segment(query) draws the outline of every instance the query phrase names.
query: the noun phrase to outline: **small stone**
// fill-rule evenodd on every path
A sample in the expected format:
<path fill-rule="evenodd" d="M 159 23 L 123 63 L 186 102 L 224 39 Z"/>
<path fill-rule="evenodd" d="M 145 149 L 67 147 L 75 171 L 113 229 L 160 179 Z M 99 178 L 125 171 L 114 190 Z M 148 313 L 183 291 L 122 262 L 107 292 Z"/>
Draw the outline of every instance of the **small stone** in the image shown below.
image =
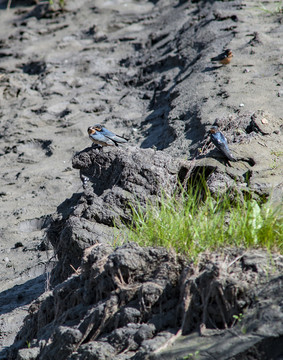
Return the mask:
<path fill-rule="evenodd" d="M 22 246 L 24 245 L 20 242 L 16 242 L 14 246 L 14 248 L 24 247 Z"/>
<path fill-rule="evenodd" d="M 40 353 L 40 348 L 38 347 L 34 347 L 36 348 L 29 348 L 21 349 L 18 351 L 17 360 L 35 360 Z"/>

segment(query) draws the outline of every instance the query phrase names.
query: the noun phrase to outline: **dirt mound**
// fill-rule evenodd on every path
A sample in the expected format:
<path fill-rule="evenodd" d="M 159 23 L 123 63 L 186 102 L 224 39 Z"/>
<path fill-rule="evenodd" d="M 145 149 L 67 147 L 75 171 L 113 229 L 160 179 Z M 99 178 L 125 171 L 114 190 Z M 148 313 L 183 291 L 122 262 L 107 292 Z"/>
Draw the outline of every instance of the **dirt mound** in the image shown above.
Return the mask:
<path fill-rule="evenodd" d="M 114 223 L 126 223 L 131 221 L 131 204 L 139 203 L 144 206 L 147 200 L 153 200 L 164 191 L 171 195 L 177 186 L 178 174 L 182 163 L 159 151 L 149 150 L 142 150 L 128 146 L 127 149 L 119 148 L 99 150 L 94 148 L 88 148 L 76 155 L 73 160 L 73 166 L 80 170 L 80 175 L 84 188 L 84 192 L 73 196 L 72 200 L 62 203 L 57 214 L 53 217 L 53 221 L 48 231 L 48 236 L 58 258 L 60 260 L 53 271 L 51 277 L 51 284 L 57 284 L 67 278 L 80 264 L 85 249 L 92 245 L 99 243 L 113 243 L 114 239 L 113 231 Z"/>
<path fill-rule="evenodd" d="M 200 176 L 204 176 L 209 188 L 212 193 L 221 191 L 226 192 L 248 192 L 247 185 L 243 180 L 244 176 L 243 169 L 238 170 L 240 175 L 236 176 L 236 170 L 226 170 L 225 166 L 220 164 L 216 161 L 207 161 L 202 159 L 191 162 L 174 158 L 163 152 L 150 149 L 141 149 L 126 145 L 122 147 L 100 150 L 94 147 L 87 148 L 73 157 L 73 167 L 80 170 L 80 178 L 84 188 L 84 192 L 76 194 L 58 207 L 58 212 L 52 218 L 47 235 L 54 249 L 59 261 L 52 272 L 50 281 L 53 286 L 66 279 L 80 265 L 84 250 L 89 246 L 99 243 L 109 243 L 116 242 L 115 236 L 120 237 L 112 232 L 115 225 L 131 223 L 132 213 L 131 206 L 145 206 L 147 201 L 154 201 L 162 196 L 162 192 L 172 194 L 181 184 L 186 188 L 188 181 L 199 181 Z"/>
<path fill-rule="evenodd" d="M 17 359 L 32 359 L 31 352 L 37 354 L 37 359 L 124 359 L 146 359 L 148 355 L 162 351 L 169 342 L 175 343 L 181 334 L 185 335 L 197 330 L 204 336 L 211 337 L 208 342 L 212 345 L 219 340 L 212 337 L 222 329 L 224 337 L 230 334 L 228 329 L 234 326 L 238 319 L 239 326 L 235 328 L 235 334 L 243 332 L 262 342 L 262 338 L 270 338 L 283 335 L 280 306 L 280 296 L 277 289 L 282 277 L 278 276 L 283 267 L 283 258 L 274 256 L 270 258 L 260 251 L 254 253 L 238 251 L 227 251 L 225 256 L 211 254 L 203 257 L 197 267 L 189 264 L 185 258 L 161 248 L 142 248 L 133 242 L 114 249 L 109 245 L 97 244 L 87 248 L 80 267 L 74 275 L 34 302 L 30 309 L 30 313 L 16 339 L 15 348 L 23 348 L 29 343 L 31 348 L 19 350 Z M 274 294 L 272 302 L 276 310 L 269 308 L 261 309 L 270 293 Z M 266 270 L 272 261 L 274 268 L 273 281 L 268 283 Z M 238 355 L 247 347 L 244 341 L 237 349 Z M 267 324 L 264 319 L 258 319 L 259 312 L 270 318 Z M 229 357 L 234 352 L 230 349 L 225 358 Z M 273 353 L 280 351 L 279 343 Z M 249 308 L 247 315 L 243 312 Z"/>

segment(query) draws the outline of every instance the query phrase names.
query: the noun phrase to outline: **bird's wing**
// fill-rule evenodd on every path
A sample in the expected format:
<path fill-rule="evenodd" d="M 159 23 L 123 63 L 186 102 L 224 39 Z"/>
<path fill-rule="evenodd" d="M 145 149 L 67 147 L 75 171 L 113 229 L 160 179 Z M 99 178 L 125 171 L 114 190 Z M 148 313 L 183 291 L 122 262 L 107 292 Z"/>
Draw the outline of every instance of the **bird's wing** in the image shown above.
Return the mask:
<path fill-rule="evenodd" d="M 227 141 L 223 134 L 222 133 L 218 133 L 213 136 L 212 135 L 212 140 L 215 146 L 227 145 Z"/>
<path fill-rule="evenodd" d="M 105 128 L 102 128 L 103 134 L 106 137 L 114 141 L 115 142 L 123 143 L 128 141 L 127 140 L 120 136 L 110 131 Z"/>
<path fill-rule="evenodd" d="M 234 161 L 235 159 L 230 150 L 227 144 L 227 141 L 226 143 L 222 142 L 223 143 L 219 143 L 218 148 L 229 160 Z"/>
<path fill-rule="evenodd" d="M 219 61 L 225 58 L 225 54 L 223 53 L 221 54 L 220 54 L 215 57 L 211 58 L 211 61 Z"/>
<path fill-rule="evenodd" d="M 220 146 L 223 145 L 223 140 L 222 142 L 219 138 L 215 137 L 214 138 L 214 143 L 216 146 Z"/>
<path fill-rule="evenodd" d="M 111 145 L 113 145 L 113 141 L 107 137 L 105 136 L 101 133 L 96 131 L 95 134 L 91 134 L 90 137 L 95 141 L 96 141 L 100 143 L 105 143 Z"/>
<path fill-rule="evenodd" d="M 212 141 L 217 148 L 230 160 L 233 161 L 235 161 L 235 159 L 232 154 L 228 146 L 227 140 L 223 134 L 222 133 L 218 133 L 211 137 Z"/>

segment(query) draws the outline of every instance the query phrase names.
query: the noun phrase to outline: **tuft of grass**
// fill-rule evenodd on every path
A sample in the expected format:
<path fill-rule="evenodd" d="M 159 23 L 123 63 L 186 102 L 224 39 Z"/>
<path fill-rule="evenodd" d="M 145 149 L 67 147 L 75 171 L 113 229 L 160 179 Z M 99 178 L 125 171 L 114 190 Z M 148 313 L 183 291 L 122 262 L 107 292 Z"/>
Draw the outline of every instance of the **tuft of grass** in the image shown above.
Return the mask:
<path fill-rule="evenodd" d="M 278 210 L 273 210 L 269 203 L 261 205 L 255 200 L 242 200 L 227 193 L 216 198 L 205 188 L 205 194 L 191 186 L 187 192 L 183 191 L 179 195 L 170 196 L 163 194 L 160 201 L 153 203 L 148 203 L 145 208 L 132 205 L 133 219 L 126 236 L 129 241 L 134 241 L 143 246 L 159 246 L 175 249 L 176 253 L 187 253 L 193 260 L 197 259 L 199 253 L 209 250 L 221 249 L 228 246 L 245 248 L 258 247 L 265 248 L 271 251 L 279 251 L 283 254 L 283 218 Z"/>
<path fill-rule="evenodd" d="M 260 3 L 260 5 L 256 7 L 258 9 L 265 13 L 273 15 L 283 13 L 283 1 L 277 1 L 279 3 L 276 6 L 271 9 L 269 9 L 262 3 Z M 276 2 L 276 1 L 274 2 L 275 4 Z"/>
<path fill-rule="evenodd" d="M 58 3 L 60 8 L 63 9 L 65 6 L 65 0 L 57 0 Z M 54 6 L 54 0 L 48 0 L 50 5 L 50 6 Z"/>
<path fill-rule="evenodd" d="M 183 358 L 182 360 L 196 360 L 200 357 L 199 356 L 200 351 L 196 350 L 198 351 L 193 352 L 195 353 L 190 353 L 184 357 Z"/>

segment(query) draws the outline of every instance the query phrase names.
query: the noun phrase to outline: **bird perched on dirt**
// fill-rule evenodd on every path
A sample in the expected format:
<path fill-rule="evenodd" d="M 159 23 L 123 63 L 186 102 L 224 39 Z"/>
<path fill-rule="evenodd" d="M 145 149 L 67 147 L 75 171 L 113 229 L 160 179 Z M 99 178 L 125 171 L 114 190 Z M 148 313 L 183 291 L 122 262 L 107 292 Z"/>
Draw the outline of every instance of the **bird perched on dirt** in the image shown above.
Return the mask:
<path fill-rule="evenodd" d="M 118 146 L 118 144 L 122 143 L 126 143 L 128 140 L 108 130 L 100 124 L 95 125 L 88 128 L 88 133 L 90 138 L 93 142 L 94 143 L 103 146 Z"/>
<path fill-rule="evenodd" d="M 233 161 L 237 161 L 232 154 L 228 146 L 227 140 L 226 139 L 224 135 L 219 131 L 218 132 L 218 127 L 214 126 L 210 129 L 210 137 L 212 142 L 216 147 L 219 150 L 229 159 L 227 160 Z"/>
<path fill-rule="evenodd" d="M 222 64 L 222 65 L 226 65 L 230 63 L 233 56 L 232 50 L 230 49 L 226 49 L 224 52 L 215 57 L 211 58 L 211 61 L 216 62 L 216 61 Z"/>

